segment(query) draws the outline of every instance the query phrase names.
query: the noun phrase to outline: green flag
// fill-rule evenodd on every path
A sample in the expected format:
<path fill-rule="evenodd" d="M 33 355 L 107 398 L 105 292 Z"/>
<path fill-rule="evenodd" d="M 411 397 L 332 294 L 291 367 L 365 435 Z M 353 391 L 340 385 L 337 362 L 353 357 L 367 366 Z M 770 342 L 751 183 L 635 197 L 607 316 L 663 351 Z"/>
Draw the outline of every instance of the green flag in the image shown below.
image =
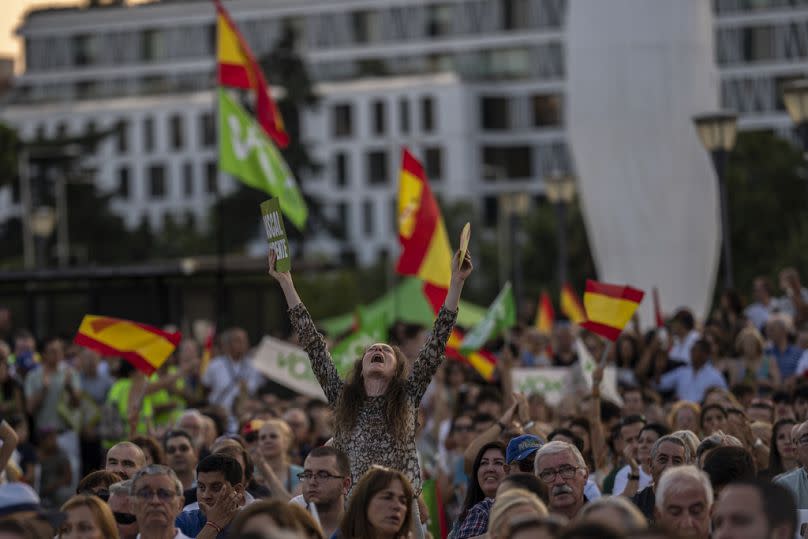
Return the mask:
<path fill-rule="evenodd" d="M 308 211 L 294 177 L 277 149 L 254 119 L 236 102 L 223 89 L 219 88 L 219 165 L 220 169 L 233 175 L 247 185 L 279 198 L 281 210 L 299 230 L 303 230 L 308 215 Z"/>
<path fill-rule="evenodd" d="M 386 341 L 387 327 L 384 318 L 371 318 L 364 314 L 360 306 L 359 314 L 360 326 L 358 330 L 344 339 L 332 349 L 331 355 L 338 373 L 344 378 L 348 375 L 356 359 L 360 358 L 368 347 L 373 344 Z"/>
<path fill-rule="evenodd" d="M 490 306 L 482 320 L 465 336 L 460 346 L 461 353 L 465 354 L 479 350 L 488 341 L 504 330 L 516 324 L 516 309 L 511 285 L 508 281 Z"/>

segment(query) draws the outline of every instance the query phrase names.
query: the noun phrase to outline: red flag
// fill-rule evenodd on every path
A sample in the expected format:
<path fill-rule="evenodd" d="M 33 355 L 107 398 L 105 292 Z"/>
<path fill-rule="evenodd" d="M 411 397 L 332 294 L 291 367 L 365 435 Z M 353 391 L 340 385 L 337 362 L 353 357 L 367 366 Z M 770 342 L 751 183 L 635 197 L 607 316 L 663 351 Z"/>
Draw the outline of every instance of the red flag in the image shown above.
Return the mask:
<path fill-rule="evenodd" d="M 645 295 L 643 291 L 627 286 L 622 286 L 587 280 L 584 298 L 587 320 L 580 325 L 584 328 L 615 342 L 625 326 L 631 318 Z"/>
<path fill-rule="evenodd" d="M 542 334 L 547 335 L 551 335 L 555 319 L 555 315 L 552 302 L 546 290 L 542 290 L 536 316 L 535 325 L 536 329 Z"/>
<path fill-rule="evenodd" d="M 288 147 L 289 138 L 279 111 L 268 90 L 268 84 L 260 68 L 246 42 L 227 12 L 218 0 L 214 0 L 217 12 L 217 24 L 218 42 L 217 46 L 218 84 L 227 87 L 252 90 L 255 95 L 255 107 L 257 120 L 267 134 L 280 148 Z"/>
<path fill-rule="evenodd" d="M 560 299 L 561 312 L 574 324 L 580 324 L 586 320 L 586 313 L 576 292 L 569 283 L 564 283 L 561 290 Z"/>

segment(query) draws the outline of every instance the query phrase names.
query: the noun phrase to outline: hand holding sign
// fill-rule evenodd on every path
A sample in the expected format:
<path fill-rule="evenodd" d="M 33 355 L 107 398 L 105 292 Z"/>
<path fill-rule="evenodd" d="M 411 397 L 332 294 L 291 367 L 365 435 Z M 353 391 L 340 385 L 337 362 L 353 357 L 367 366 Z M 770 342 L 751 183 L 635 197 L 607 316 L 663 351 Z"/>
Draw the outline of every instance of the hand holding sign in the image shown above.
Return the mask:
<path fill-rule="evenodd" d="M 262 203 L 260 207 L 270 249 L 275 256 L 274 261 L 271 258 L 270 265 L 270 272 L 275 271 L 282 273 L 289 272 L 291 268 L 291 260 L 287 238 L 282 217 L 278 198 L 274 198 Z"/>

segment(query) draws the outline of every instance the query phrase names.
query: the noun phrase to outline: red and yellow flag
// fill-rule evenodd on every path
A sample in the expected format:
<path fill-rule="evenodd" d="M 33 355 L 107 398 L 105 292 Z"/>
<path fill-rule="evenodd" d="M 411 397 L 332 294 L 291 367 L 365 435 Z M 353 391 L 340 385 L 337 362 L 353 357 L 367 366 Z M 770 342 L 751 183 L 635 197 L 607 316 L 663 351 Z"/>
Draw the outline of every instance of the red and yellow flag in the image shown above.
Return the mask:
<path fill-rule="evenodd" d="M 208 367 L 212 358 L 212 352 L 216 329 L 214 324 L 210 329 L 206 338 L 204 344 L 203 352 L 200 365 L 200 374 L 204 374 Z"/>
<path fill-rule="evenodd" d="M 438 312 L 445 299 L 450 282 L 453 253 L 439 207 L 431 191 L 422 165 L 405 147 L 402 152 L 402 164 L 400 179 L 398 209 L 399 239 L 402 249 L 396 268 L 398 274 L 416 276 L 424 282 L 423 291 L 434 312 Z M 495 357 L 487 351 L 481 350 L 464 355 L 458 350 L 465 334 L 455 327 L 448 340 L 445 353 L 448 357 L 468 362 L 486 380 L 492 380 L 496 363 Z"/>
<path fill-rule="evenodd" d="M 234 88 L 254 90 L 255 98 L 255 108 L 257 120 L 270 138 L 281 148 L 287 147 L 289 140 L 281 115 L 268 90 L 268 84 L 260 68 L 246 42 L 227 12 L 218 0 L 214 0 L 217 12 L 217 30 L 218 40 L 217 47 L 218 81 L 219 85 Z"/>
<path fill-rule="evenodd" d="M 169 333 L 148 325 L 127 320 L 95 315 L 85 315 L 74 339 L 76 344 L 92 349 L 104 355 L 122 357 L 147 375 L 151 375 L 161 366 L 174 350 L 181 338 L 181 332 Z"/>
<path fill-rule="evenodd" d="M 573 323 L 579 325 L 587 319 L 586 312 L 583 307 L 577 294 L 568 282 L 563 284 L 560 294 L 560 300 L 561 312 Z"/>
<path fill-rule="evenodd" d="M 580 325 L 584 328 L 615 342 L 625 326 L 631 318 L 645 295 L 643 291 L 627 286 L 622 286 L 587 280 L 584 298 L 587 320 Z"/>
<path fill-rule="evenodd" d="M 555 319 L 554 309 L 549 295 L 545 289 L 541 293 L 540 299 L 535 321 L 535 327 L 542 335 L 551 335 Z"/>

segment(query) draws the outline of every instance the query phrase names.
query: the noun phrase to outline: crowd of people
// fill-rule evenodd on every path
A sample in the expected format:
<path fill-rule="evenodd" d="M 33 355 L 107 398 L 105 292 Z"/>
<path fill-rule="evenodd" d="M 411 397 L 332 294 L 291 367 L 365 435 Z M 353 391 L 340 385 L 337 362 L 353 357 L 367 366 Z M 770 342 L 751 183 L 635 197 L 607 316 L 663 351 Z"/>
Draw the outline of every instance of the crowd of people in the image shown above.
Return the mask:
<path fill-rule="evenodd" d="M 57 337 L 38 340 L 28 331 L 19 328 L 0 336 L 0 539 L 59 538 L 67 539 L 274 538 L 424 538 L 443 528 L 452 539 L 486 536 L 492 539 L 615 537 L 780 538 L 807 536 L 802 527 L 808 510 L 808 294 L 794 268 L 780 272 L 781 298 L 767 278 L 756 278 L 749 305 L 732 291 L 725 291 L 709 319 L 699 322 L 686 308 L 674 312 L 666 326 L 643 333 L 632 323 L 613 345 L 564 321 L 557 322 L 551 335 L 544 335 L 525 320 L 488 345 L 498 360 L 495 381 L 484 381 L 469 365 L 443 357 L 455 321 L 463 284 L 473 269 L 470 256 L 454 259 L 450 288 L 432 329 L 395 323 L 386 342 L 369 346 L 346 377 L 340 377 L 328 351 L 338 336 L 323 336 L 295 290 L 291 274 L 276 271 L 272 253 L 268 270 L 283 292 L 293 330 L 289 340 L 305 349 L 327 402 L 296 395 L 265 379 L 254 365 L 247 333 L 238 327 L 220 333 L 214 358 L 202 373 L 200 343 L 184 339 L 166 364 L 149 377 L 119 358 L 105 357 Z M 514 368 L 578 367 L 578 339 L 595 358 L 605 357 L 592 374 L 592 384 L 570 390 L 554 407 L 542 395 L 514 393 Z M 615 369 L 619 398 L 600 397 L 605 369 Z"/>

